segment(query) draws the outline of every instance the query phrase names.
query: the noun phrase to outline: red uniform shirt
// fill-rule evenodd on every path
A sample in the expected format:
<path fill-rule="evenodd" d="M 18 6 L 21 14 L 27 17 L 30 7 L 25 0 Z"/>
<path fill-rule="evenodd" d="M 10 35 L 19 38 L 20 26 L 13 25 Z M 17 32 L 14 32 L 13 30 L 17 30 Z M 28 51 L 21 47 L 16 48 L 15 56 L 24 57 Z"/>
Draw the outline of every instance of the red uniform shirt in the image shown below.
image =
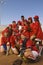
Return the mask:
<path fill-rule="evenodd" d="M 1 37 L 1 44 L 4 45 L 2 44 L 7 44 L 8 41 L 10 45 L 10 37 L 3 37 L 5 36 Z"/>
<path fill-rule="evenodd" d="M 43 31 L 41 35 L 41 40 L 43 40 Z"/>
<path fill-rule="evenodd" d="M 36 21 L 35 24 L 34 32 L 35 32 L 37 38 L 41 39 L 42 31 L 41 27 L 38 21 Z"/>
<path fill-rule="evenodd" d="M 14 24 L 12 26 L 12 30 L 15 31 L 17 26 L 18 25 Z"/>
<path fill-rule="evenodd" d="M 5 32 L 8 33 L 9 32 L 8 28 L 6 28 L 2 31 L 2 35 L 3 37 Z"/>
<path fill-rule="evenodd" d="M 18 25 L 14 24 L 13 23 L 12 28 L 16 28 L 16 26 Z"/>
<path fill-rule="evenodd" d="M 21 25 L 24 26 L 26 21 L 27 24 L 27 20 L 23 20 L 25 21 L 21 21 Z"/>
<path fill-rule="evenodd" d="M 30 24 L 30 27 L 32 31 L 30 32 L 30 36 L 35 35 L 36 35 L 37 38 L 41 39 L 42 30 L 40 25 L 39 22 L 35 21 L 37 22 Z"/>
<path fill-rule="evenodd" d="M 19 43 L 21 46 L 23 41 L 21 39 L 20 38 Z"/>
<path fill-rule="evenodd" d="M 22 35 L 23 33 L 25 37 L 26 35 L 26 38 L 29 38 L 30 34 L 28 30 L 28 26 L 23 26 L 23 28 Z"/>
<path fill-rule="evenodd" d="M 7 38 L 3 36 L 2 38 L 1 36 L 1 43 L 2 45 L 7 43 Z"/>
<path fill-rule="evenodd" d="M 33 41 L 32 40 L 28 40 L 26 43 L 26 48 L 31 47 L 34 45 Z"/>
<path fill-rule="evenodd" d="M 14 36 L 12 35 L 10 39 L 11 46 L 14 48 L 15 44 L 16 36 Z"/>
<path fill-rule="evenodd" d="M 29 47 L 33 50 L 39 52 L 36 46 L 35 46 L 33 41 L 32 40 L 28 40 L 26 44 L 26 48 L 30 48 Z"/>
<path fill-rule="evenodd" d="M 27 37 L 25 38 L 29 38 L 29 32 L 27 31 L 22 34 L 25 36 Z"/>
<path fill-rule="evenodd" d="M 33 23 L 31 23 L 30 26 L 31 31 L 30 32 L 30 37 L 35 34 L 34 29 L 35 24 Z"/>
<path fill-rule="evenodd" d="M 32 46 L 32 50 L 39 52 L 38 48 L 36 46 Z"/>

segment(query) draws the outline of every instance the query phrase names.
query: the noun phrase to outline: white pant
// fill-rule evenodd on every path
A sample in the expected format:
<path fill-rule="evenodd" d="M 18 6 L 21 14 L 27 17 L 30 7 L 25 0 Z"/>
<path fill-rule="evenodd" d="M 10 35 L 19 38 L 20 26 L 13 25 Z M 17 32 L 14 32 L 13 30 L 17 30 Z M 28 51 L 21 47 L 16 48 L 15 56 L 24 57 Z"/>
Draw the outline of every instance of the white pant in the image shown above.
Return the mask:
<path fill-rule="evenodd" d="M 38 52 L 33 50 L 32 53 L 34 57 L 33 60 L 37 59 L 35 58 L 38 57 L 39 53 L 38 55 Z"/>
<path fill-rule="evenodd" d="M 4 50 L 3 44 L 1 47 L 0 45 L 0 52 L 3 52 Z"/>
<path fill-rule="evenodd" d="M 12 48 L 11 46 L 11 48 L 14 54 L 18 54 L 18 52 L 16 48 Z"/>
<path fill-rule="evenodd" d="M 11 48 L 13 52 L 14 50 L 16 49 L 12 47 Z"/>

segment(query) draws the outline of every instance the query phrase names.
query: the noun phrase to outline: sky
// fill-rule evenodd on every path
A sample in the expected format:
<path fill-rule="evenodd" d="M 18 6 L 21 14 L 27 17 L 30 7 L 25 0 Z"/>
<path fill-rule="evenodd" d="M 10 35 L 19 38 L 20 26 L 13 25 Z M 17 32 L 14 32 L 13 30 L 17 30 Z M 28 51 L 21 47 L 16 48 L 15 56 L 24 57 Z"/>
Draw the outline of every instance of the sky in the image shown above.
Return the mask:
<path fill-rule="evenodd" d="M 29 19 L 27 18 L 31 16 L 32 18 L 36 15 L 38 15 L 40 20 L 41 24 L 43 24 L 43 0 L 0 0 L 0 24 L 3 25 L 7 25 L 11 23 L 12 23 L 13 20 L 17 21 L 16 22 L 21 19 L 21 15 L 24 15 L 26 19 Z"/>

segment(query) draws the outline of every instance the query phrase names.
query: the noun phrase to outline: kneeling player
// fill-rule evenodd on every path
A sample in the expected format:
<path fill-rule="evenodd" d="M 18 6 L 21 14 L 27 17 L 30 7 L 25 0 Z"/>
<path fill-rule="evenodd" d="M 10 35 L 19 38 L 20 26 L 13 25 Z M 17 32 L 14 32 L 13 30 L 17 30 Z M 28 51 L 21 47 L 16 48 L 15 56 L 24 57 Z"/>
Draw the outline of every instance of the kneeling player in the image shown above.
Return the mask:
<path fill-rule="evenodd" d="M 11 49 L 14 54 L 18 54 L 18 51 L 16 47 L 15 48 L 16 44 L 16 38 L 14 30 L 12 33 L 11 39 L 10 37 Z"/>

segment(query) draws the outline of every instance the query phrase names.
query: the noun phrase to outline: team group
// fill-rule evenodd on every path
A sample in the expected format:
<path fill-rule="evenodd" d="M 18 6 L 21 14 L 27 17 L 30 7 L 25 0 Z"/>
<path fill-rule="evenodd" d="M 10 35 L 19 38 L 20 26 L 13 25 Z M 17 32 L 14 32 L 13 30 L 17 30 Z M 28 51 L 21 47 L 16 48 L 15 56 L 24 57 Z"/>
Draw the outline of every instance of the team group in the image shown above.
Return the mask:
<path fill-rule="evenodd" d="M 9 55 L 9 51 L 11 48 L 12 53 L 13 53 L 19 56 L 24 56 L 25 58 L 29 58 L 35 60 L 37 60 L 35 59 L 39 56 L 41 56 L 41 54 L 43 47 L 43 33 L 39 19 L 39 16 L 35 15 L 37 16 L 34 16 L 32 20 L 32 17 L 29 17 L 28 20 L 24 18 L 26 17 L 22 16 L 21 15 L 21 20 L 19 20 L 16 24 L 16 21 L 14 21 L 5 28 L 2 32 L 1 43 L 0 48 L 0 52 L 5 54 L 8 55 Z M 33 20 L 34 19 L 34 22 Z"/>

